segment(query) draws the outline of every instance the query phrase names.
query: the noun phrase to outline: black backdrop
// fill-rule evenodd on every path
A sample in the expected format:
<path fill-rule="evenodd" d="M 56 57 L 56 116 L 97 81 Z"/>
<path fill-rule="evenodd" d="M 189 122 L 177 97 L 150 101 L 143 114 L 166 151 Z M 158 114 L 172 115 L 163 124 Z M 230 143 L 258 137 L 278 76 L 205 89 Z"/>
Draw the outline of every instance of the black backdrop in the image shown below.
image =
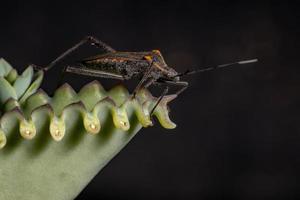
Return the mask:
<path fill-rule="evenodd" d="M 299 181 L 300 173 L 300 106 L 300 84 L 299 51 L 300 14 L 296 3 L 271 3 L 267 1 L 242 3 L 235 1 L 225 1 L 196 3 L 192 1 L 153 1 L 123 1 L 89 1 L 66 3 L 62 2 L 8 3 L 1 2 L 0 17 L 0 55 L 22 70 L 31 62 L 44 65 L 64 50 L 86 35 L 95 35 L 118 50 L 139 51 L 143 50 L 160 49 L 169 65 L 180 71 L 190 68 L 233 61 L 241 59 L 258 58 L 259 63 L 204 73 L 186 78 L 192 85 L 183 95 L 171 104 L 171 117 L 179 126 L 174 130 L 164 130 L 157 122 L 155 127 L 142 130 L 133 140 L 88 186 L 77 199 L 250 199 L 300 199 Z M 70 83 L 76 90 L 93 79 L 67 74 L 65 81 Z M 52 91 L 59 70 L 55 69 L 47 75 L 42 87 L 48 92 Z M 66 63 L 97 53 L 94 49 L 87 46 L 69 58 Z M 110 88 L 117 81 L 100 80 L 106 88 Z M 127 84 L 132 88 L 135 82 Z"/>

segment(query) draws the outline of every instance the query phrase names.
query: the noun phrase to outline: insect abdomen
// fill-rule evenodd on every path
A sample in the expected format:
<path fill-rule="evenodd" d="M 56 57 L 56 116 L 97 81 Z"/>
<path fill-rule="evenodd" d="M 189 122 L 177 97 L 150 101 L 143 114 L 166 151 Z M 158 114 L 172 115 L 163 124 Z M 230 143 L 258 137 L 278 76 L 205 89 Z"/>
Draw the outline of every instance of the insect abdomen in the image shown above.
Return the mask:
<path fill-rule="evenodd" d="M 133 60 L 118 58 L 103 58 L 99 59 L 89 60 L 81 62 L 84 66 L 88 68 L 100 70 L 110 72 L 117 73 L 121 75 L 127 76 L 127 75 L 131 76 L 143 72 L 145 69 L 149 64 L 147 61 L 143 60 Z"/>

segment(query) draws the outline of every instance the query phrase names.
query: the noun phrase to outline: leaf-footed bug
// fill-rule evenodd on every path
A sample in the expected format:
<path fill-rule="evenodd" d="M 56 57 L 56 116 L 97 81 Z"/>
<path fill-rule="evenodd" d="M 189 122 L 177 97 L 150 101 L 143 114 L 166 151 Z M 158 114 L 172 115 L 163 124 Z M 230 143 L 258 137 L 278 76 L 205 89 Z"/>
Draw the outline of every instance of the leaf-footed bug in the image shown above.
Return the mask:
<path fill-rule="evenodd" d="M 142 52 L 127 52 L 117 51 L 108 45 L 93 36 L 87 36 L 79 42 L 59 56 L 44 68 L 39 66 L 33 65 L 36 70 L 48 71 L 60 61 L 83 45 L 88 43 L 99 48 L 103 53 L 83 60 L 76 65 L 69 66 L 65 66 L 62 71 L 62 77 L 65 72 L 90 76 L 123 80 L 128 80 L 134 77 L 140 77 L 140 80 L 138 84 L 134 89 L 132 97 L 135 97 L 136 92 L 142 87 L 147 88 L 151 85 L 166 85 L 166 86 L 162 94 L 157 101 L 150 114 L 151 116 L 162 99 L 167 94 L 170 85 L 181 86 L 175 93 L 177 96 L 188 87 L 188 82 L 179 80 L 181 77 L 188 75 L 225 67 L 233 65 L 239 65 L 257 62 L 257 59 L 246 60 L 203 68 L 200 68 L 192 71 L 188 70 L 183 73 L 179 73 L 167 65 L 159 50 L 155 50 Z"/>

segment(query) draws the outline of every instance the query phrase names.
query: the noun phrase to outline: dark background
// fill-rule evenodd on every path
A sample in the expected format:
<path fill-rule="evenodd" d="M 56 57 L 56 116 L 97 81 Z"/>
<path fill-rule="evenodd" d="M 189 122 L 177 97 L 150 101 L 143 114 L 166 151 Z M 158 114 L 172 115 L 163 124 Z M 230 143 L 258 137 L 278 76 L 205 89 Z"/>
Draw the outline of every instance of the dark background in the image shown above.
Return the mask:
<path fill-rule="evenodd" d="M 260 199 L 300 199 L 300 111 L 300 81 L 299 54 L 300 12 L 296 3 L 270 3 L 270 1 L 241 3 L 237 1 L 200 2 L 190 1 L 155 1 L 89 1 L 66 3 L 43 2 L 29 3 L 1 3 L 0 20 L 0 57 L 4 57 L 21 71 L 30 63 L 46 65 L 56 56 L 86 35 L 94 35 L 118 50 L 138 51 L 156 49 L 160 49 L 169 65 L 181 72 L 189 68 L 224 63 L 242 59 L 259 58 L 259 63 L 218 70 L 188 77 L 191 87 L 171 104 L 171 117 L 179 126 L 173 130 L 164 130 L 157 122 L 155 127 L 142 130 L 132 141 L 88 186 L 77 199 Z M 77 89 L 93 79 L 76 75 L 67 75 L 65 81 Z M 91 47 L 87 46 L 66 60 L 65 64 L 98 53 Z M 43 88 L 49 92 L 53 91 L 59 70 L 55 68 L 45 78 Z M 106 88 L 112 87 L 117 81 L 100 80 Z M 131 82 L 130 89 L 137 82 Z M 153 88 L 156 93 L 160 91 Z"/>

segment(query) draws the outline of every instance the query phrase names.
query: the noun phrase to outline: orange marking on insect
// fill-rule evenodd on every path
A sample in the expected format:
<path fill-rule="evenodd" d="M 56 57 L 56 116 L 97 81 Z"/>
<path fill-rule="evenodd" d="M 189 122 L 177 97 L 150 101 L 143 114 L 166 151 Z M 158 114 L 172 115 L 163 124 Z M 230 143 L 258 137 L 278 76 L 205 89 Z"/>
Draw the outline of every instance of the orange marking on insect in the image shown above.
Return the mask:
<path fill-rule="evenodd" d="M 152 52 L 156 54 L 161 55 L 161 52 L 158 50 L 152 50 Z"/>
<path fill-rule="evenodd" d="M 152 62 L 152 56 L 144 56 L 144 58 L 148 61 Z"/>
<path fill-rule="evenodd" d="M 167 70 L 157 64 L 158 63 L 153 62 L 152 64 L 157 68 L 162 71 L 167 72 Z M 152 56 L 144 56 L 144 57 L 147 61 L 152 62 Z"/>

